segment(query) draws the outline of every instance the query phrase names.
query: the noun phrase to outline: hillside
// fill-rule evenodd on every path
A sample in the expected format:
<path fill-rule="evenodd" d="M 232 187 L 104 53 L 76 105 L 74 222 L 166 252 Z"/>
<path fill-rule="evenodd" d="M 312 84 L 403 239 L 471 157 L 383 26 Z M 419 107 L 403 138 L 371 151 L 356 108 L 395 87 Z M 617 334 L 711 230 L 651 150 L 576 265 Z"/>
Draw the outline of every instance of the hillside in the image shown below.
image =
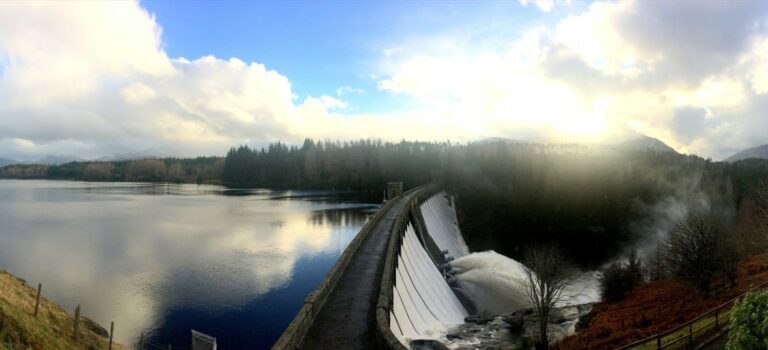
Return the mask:
<path fill-rule="evenodd" d="M 675 149 L 669 146 L 661 140 L 652 137 L 644 136 L 640 136 L 626 141 L 625 141 L 617 145 L 620 149 L 632 151 L 647 151 L 659 153 L 678 153 Z"/>
<path fill-rule="evenodd" d="M 666 331 L 695 318 L 745 292 L 754 286 L 768 281 L 768 255 L 764 254 L 750 258 L 739 265 L 738 270 L 737 285 L 727 288 L 725 281 L 716 281 L 718 293 L 710 298 L 703 298 L 697 290 L 689 285 L 670 279 L 654 282 L 644 285 L 630 293 L 625 300 L 612 303 L 598 303 L 593 308 L 591 318 L 576 335 L 566 338 L 559 344 L 558 349 L 613 349 Z"/>
<path fill-rule="evenodd" d="M 59 306 L 46 298 L 41 296 L 38 318 L 33 316 L 35 303 L 36 289 L 27 285 L 25 281 L 4 270 L 0 270 L 0 338 L 9 349 L 106 349 L 108 344 L 108 331 L 89 319 L 81 316 L 80 337 L 79 341 L 73 340 L 72 335 L 74 324 L 74 317 Z M 128 349 L 120 344 L 113 344 L 113 349 Z"/>
<path fill-rule="evenodd" d="M 2 167 L 8 165 L 17 163 L 17 161 L 9 159 L 4 158 L 0 158 L 0 167 Z"/>
<path fill-rule="evenodd" d="M 58 165 L 70 162 L 84 161 L 82 160 L 84 159 L 77 156 L 71 155 L 47 155 L 44 157 L 34 161 L 33 163 L 38 164 L 54 165 Z"/>
<path fill-rule="evenodd" d="M 753 158 L 768 159 L 768 144 L 763 145 L 747 149 L 746 149 L 735 154 L 725 160 L 727 162 L 735 162 L 740 160 Z"/>

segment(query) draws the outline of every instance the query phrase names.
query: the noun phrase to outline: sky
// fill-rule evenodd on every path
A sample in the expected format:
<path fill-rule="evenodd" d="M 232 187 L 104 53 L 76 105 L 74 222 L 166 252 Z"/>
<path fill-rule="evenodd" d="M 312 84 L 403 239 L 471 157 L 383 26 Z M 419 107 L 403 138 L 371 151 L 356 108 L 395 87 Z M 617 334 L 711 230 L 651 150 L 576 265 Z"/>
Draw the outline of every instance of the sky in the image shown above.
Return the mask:
<path fill-rule="evenodd" d="M 680 151 L 720 160 L 740 150 L 768 142 L 768 3 L 756 1 L 518 1 L 240 1 L 0 2 L 0 157 L 27 161 L 49 155 L 75 155 L 88 159 L 122 153 L 151 150 L 178 156 L 223 155 L 230 147 L 244 144 L 259 146 L 278 141 L 299 145 L 304 138 L 337 140 L 365 139 L 469 142 L 494 136 L 533 142 L 614 143 L 641 135 L 654 136 Z"/>

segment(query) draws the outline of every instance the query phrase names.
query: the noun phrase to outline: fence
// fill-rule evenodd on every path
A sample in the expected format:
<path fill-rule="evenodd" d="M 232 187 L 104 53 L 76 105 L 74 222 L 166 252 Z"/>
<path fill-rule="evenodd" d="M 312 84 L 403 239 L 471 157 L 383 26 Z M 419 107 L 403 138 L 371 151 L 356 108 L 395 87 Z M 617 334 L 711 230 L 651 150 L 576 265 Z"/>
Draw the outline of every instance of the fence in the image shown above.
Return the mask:
<path fill-rule="evenodd" d="M 187 350 L 190 348 L 179 347 L 175 346 L 153 343 L 145 339 L 144 333 L 142 334 L 139 342 L 133 346 L 141 350 L 148 349 L 158 349 L 169 350 L 173 349 L 182 350 Z M 71 336 L 74 341 L 76 342 L 80 341 L 83 331 L 80 324 L 81 318 L 81 306 L 78 304 L 75 310 L 73 318 L 73 324 Z M 37 289 L 35 299 L 34 309 L 32 316 L 36 318 L 39 317 L 40 304 L 42 295 L 42 283 L 39 283 Z M 113 346 L 114 328 L 114 320 L 110 324 L 110 328 L 108 334 L 107 349 L 111 350 L 115 347 Z M 215 345 L 215 339 L 213 341 Z"/>
<path fill-rule="evenodd" d="M 682 349 L 693 348 L 694 344 L 699 344 L 706 340 L 706 336 L 711 336 L 711 331 L 715 331 L 728 326 L 730 319 L 731 309 L 734 303 L 747 293 L 743 293 L 738 296 L 715 308 L 706 312 L 690 321 L 665 332 L 641 340 L 622 347 L 616 350 L 641 350 Z M 768 285 L 768 281 L 766 281 L 751 290 L 765 289 Z"/>

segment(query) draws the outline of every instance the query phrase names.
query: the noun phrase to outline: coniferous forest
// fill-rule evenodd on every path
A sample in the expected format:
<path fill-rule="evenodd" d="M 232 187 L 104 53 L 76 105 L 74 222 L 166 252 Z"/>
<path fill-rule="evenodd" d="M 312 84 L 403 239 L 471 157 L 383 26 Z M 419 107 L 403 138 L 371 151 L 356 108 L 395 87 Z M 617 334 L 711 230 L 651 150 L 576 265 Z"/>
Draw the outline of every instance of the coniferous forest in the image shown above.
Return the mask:
<path fill-rule="evenodd" d="M 640 150 L 609 146 L 589 146 L 578 144 L 540 144 L 497 141 L 463 144 L 405 141 L 394 143 L 372 140 L 345 142 L 317 142 L 307 139 L 300 147 L 276 143 L 260 149 L 243 146 L 231 149 L 224 158 L 158 159 L 112 162 L 74 162 L 56 166 L 40 165 L 13 165 L 0 168 L 0 178 L 43 178 L 118 181 L 157 181 L 207 183 L 220 183 L 230 187 L 359 191 L 363 200 L 380 202 L 386 181 L 404 181 L 406 188 L 437 181 L 456 195 L 459 220 L 468 243 L 476 249 L 493 249 L 519 259 L 523 246 L 555 242 L 560 245 L 572 261 L 589 267 L 622 253 L 627 243 L 642 240 L 656 225 L 649 217 L 659 218 L 659 211 L 674 211 L 677 206 L 686 210 L 716 212 L 726 220 L 731 220 L 741 199 L 757 181 L 768 179 L 768 161 L 755 159 L 731 163 L 715 162 L 695 156 L 655 150 Z"/>

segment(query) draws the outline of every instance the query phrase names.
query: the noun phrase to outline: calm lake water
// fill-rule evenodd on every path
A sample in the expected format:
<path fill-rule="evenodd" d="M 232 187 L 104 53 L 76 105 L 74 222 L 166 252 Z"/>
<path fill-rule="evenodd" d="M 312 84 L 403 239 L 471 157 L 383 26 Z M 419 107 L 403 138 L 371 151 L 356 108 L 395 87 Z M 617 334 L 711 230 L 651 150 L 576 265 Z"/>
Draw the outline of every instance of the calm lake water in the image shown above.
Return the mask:
<path fill-rule="evenodd" d="M 84 315 L 109 328 L 109 321 L 115 321 L 115 338 L 126 345 L 136 342 L 143 332 L 153 344 L 189 349 L 191 328 L 215 336 L 220 349 L 269 348 L 298 311 L 306 294 L 313 290 L 378 205 L 360 203 L 351 195 L 338 193 L 230 189 L 216 186 L 180 184 L 101 183 L 57 181 L 0 180 L 0 268 L 8 270 L 35 286 L 41 281 L 44 295 L 71 311 L 80 303 Z"/>

